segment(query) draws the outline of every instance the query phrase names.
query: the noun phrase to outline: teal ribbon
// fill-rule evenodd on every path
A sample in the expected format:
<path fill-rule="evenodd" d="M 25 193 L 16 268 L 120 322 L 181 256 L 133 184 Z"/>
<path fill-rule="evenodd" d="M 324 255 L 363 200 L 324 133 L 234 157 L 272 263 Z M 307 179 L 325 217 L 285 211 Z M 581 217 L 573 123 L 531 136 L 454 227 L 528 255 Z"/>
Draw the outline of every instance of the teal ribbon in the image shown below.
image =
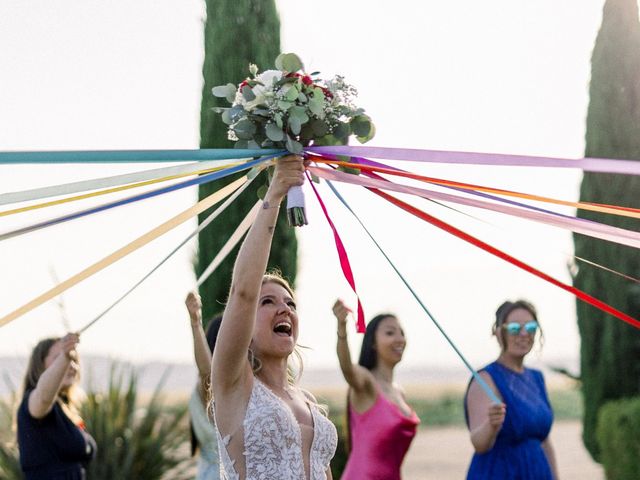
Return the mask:
<path fill-rule="evenodd" d="M 216 160 L 243 159 L 271 155 L 276 156 L 285 155 L 287 151 L 279 149 L 196 149 L 194 150 L 125 150 L 103 151 L 42 151 L 20 152 L 0 152 L 0 164 L 64 164 L 87 163 L 155 163 Z"/>
<path fill-rule="evenodd" d="M 501 404 L 502 402 L 484 380 L 470 364 L 425 305 L 418 295 L 394 264 L 361 220 L 335 188 L 329 180 L 325 181 L 334 194 L 339 200 L 355 218 L 396 273 L 400 279 L 409 290 L 420 306 L 443 336 L 470 372 L 474 378 L 492 401 L 497 404 Z"/>

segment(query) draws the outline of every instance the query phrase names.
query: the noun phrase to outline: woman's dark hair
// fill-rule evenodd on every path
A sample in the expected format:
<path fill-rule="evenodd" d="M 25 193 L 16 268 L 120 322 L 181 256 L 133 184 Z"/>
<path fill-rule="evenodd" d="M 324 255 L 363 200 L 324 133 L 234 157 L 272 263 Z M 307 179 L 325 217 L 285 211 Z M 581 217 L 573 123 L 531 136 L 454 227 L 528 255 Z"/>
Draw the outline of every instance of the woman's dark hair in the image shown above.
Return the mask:
<path fill-rule="evenodd" d="M 219 314 L 210 320 L 205 333 L 206 338 L 209 349 L 213 353 L 217 340 L 218 335 L 222 320 L 222 314 Z M 194 431 L 193 426 L 190 419 L 190 435 L 191 451 L 191 455 L 194 456 L 197 451 L 199 447 L 199 443 Z"/>
<path fill-rule="evenodd" d="M 389 317 L 396 318 L 395 315 L 388 313 L 384 313 L 376 316 L 368 323 L 363 339 L 358 364 L 370 370 L 376 367 L 377 363 L 377 353 L 375 347 L 375 335 L 381 321 Z"/>
<path fill-rule="evenodd" d="M 375 346 L 375 338 L 377 330 L 381 322 L 387 318 L 397 318 L 394 314 L 388 313 L 383 313 L 375 316 L 367 325 L 362 343 L 358 364 L 369 370 L 371 370 L 376 367 L 378 358 Z M 347 407 L 345 411 L 345 431 L 346 443 L 345 447 L 348 454 L 351 452 L 351 445 L 352 443 L 350 425 L 349 398 L 349 392 L 347 392 Z"/>
<path fill-rule="evenodd" d="M 502 348 L 504 349 L 506 345 L 506 340 L 504 331 L 501 327 L 505 324 L 506 320 L 510 313 L 517 309 L 523 309 L 529 312 L 538 323 L 541 335 L 540 340 L 541 344 L 543 343 L 544 337 L 543 331 L 537 316 L 537 311 L 534 305 L 528 301 L 523 299 L 521 299 L 514 301 L 506 301 L 499 306 L 495 314 L 495 321 L 492 327 L 492 333 L 501 340 Z"/>
<path fill-rule="evenodd" d="M 59 339 L 57 338 L 49 338 L 39 341 L 32 351 L 23 383 L 23 392 L 25 393 L 36 388 L 39 378 L 45 370 L 45 360 L 51 348 Z"/>

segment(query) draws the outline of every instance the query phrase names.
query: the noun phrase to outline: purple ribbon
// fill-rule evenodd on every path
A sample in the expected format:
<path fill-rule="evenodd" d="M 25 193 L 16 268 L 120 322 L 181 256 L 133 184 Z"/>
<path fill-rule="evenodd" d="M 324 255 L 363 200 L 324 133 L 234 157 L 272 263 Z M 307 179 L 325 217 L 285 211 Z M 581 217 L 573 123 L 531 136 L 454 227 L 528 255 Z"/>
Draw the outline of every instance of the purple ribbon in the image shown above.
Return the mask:
<path fill-rule="evenodd" d="M 378 147 L 344 146 L 322 146 L 320 147 L 309 147 L 304 150 L 313 153 L 327 155 L 342 155 L 383 159 L 434 163 L 509 166 L 544 167 L 565 168 L 574 168 L 589 172 L 612 173 L 635 175 L 640 175 L 640 161 L 591 158 L 574 159 L 520 155 L 447 151 Z"/>

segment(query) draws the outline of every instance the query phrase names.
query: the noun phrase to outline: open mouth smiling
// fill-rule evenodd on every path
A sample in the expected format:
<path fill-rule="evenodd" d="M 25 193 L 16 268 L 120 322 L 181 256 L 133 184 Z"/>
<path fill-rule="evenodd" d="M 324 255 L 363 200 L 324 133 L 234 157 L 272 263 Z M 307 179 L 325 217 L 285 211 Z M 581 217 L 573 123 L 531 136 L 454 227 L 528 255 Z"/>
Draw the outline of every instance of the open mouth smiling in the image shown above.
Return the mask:
<path fill-rule="evenodd" d="M 291 337 L 292 333 L 292 326 L 290 323 L 286 322 L 279 322 L 274 326 L 273 331 L 277 334 L 281 336 Z"/>

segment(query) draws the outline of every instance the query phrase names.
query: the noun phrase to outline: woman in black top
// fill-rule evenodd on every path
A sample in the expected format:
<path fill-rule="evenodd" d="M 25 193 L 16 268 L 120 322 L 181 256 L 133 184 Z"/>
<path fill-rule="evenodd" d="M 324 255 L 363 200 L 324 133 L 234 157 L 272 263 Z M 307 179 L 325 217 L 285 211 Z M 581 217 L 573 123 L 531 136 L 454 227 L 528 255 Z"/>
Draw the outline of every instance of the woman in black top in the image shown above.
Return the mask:
<path fill-rule="evenodd" d="M 17 419 L 18 439 L 21 466 L 27 480 L 81 480 L 85 478 L 85 465 L 95 456 L 96 446 L 92 437 L 84 431 L 84 425 L 73 404 L 74 388 L 79 379 L 78 357 L 75 349 L 79 339 L 78 334 L 69 334 L 60 339 L 53 338 L 40 341 L 33 350 L 24 382 L 24 395 L 18 411 Z"/>

